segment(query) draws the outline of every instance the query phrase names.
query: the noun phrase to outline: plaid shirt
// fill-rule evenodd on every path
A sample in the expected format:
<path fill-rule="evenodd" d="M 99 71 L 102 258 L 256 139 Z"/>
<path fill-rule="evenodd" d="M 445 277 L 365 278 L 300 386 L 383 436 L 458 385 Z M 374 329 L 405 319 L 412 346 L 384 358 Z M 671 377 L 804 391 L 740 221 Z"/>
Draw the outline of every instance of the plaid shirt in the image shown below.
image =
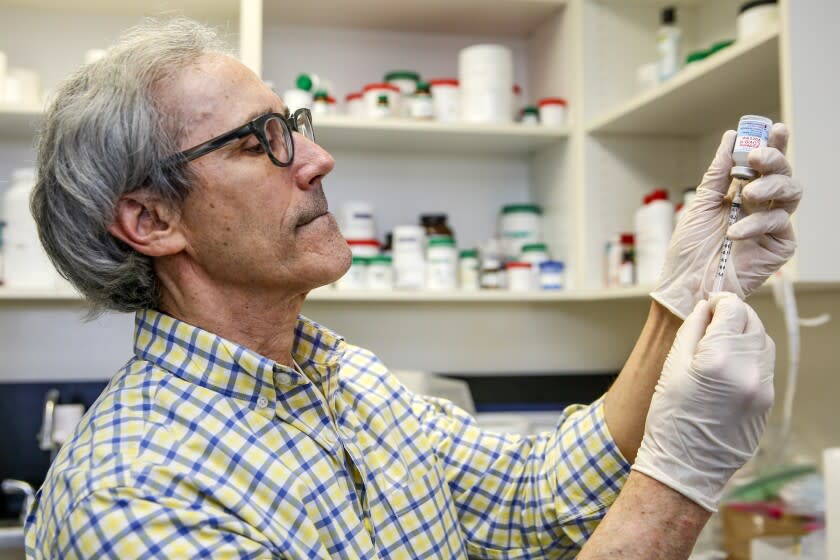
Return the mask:
<path fill-rule="evenodd" d="M 110 382 L 53 463 L 25 527 L 28 558 L 186 558 L 211 557 L 320 559 L 519 558 L 572 558 L 612 504 L 630 468 L 608 433 L 601 403 L 566 408 L 553 432 L 528 437 L 482 432 L 472 417 L 447 401 L 411 394 L 371 352 L 354 346 L 311 320 L 298 320 L 293 355 L 305 375 L 222 338 L 156 311 L 136 314 L 135 356 Z"/>

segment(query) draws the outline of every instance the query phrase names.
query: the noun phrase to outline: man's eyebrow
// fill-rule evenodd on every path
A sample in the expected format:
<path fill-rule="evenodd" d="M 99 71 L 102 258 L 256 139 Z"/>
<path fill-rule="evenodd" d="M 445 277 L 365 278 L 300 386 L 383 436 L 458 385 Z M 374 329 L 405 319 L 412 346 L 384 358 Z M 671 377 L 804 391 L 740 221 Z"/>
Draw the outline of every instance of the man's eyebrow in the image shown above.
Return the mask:
<path fill-rule="evenodd" d="M 255 111 L 250 114 L 246 117 L 246 121 L 249 122 L 255 119 L 260 116 L 270 113 L 277 112 L 271 107 L 265 107 Z M 286 109 L 286 116 L 288 116 L 288 109 Z"/>

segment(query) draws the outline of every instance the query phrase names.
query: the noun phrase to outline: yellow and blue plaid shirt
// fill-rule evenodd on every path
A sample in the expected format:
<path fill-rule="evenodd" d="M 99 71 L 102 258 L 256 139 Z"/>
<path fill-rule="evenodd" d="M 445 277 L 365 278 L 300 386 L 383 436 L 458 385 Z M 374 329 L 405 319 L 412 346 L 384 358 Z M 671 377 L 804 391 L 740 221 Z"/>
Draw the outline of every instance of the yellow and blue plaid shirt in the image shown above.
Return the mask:
<path fill-rule="evenodd" d="M 293 355 L 303 374 L 225 339 L 153 310 L 136 314 L 135 357 L 112 379 L 53 463 L 25 527 L 28 558 L 187 558 L 210 557 L 314 559 L 341 558 L 356 559 L 573 558 L 613 502 L 630 468 L 607 431 L 602 402 L 565 409 L 554 432 L 528 437 L 482 432 L 471 416 L 446 401 L 410 393 L 375 356 L 303 317 L 298 321 Z"/>

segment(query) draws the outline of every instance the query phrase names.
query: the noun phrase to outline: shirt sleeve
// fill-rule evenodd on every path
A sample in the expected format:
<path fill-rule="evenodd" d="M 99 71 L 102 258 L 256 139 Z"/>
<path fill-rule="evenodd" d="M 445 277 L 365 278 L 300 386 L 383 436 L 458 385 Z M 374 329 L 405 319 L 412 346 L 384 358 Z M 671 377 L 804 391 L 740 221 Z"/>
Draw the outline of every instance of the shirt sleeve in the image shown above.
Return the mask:
<path fill-rule="evenodd" d="M 68 559 L 82 559 L 97 558 L 122 560 L 139 558 L 242 558 L 255 559 L 272 558 L 271 552 L 258 541 L 264 541 L 258 531 L 234 517 L 218 511 L 208 505 L 188 504 L 172 498 L 143 496 L 135 489 L 122 487 L 96 491 L 88 495 L 75 505 L 60 528 L 54 544 L 52 557 Z"/>
<path fill-rule="evenodd" d="M 629 464 L 621 454 L 607 428 L 602 398 L 588 406 L 572 405 L 562 412 L 554 431 L 532 436 L 499 434 L 481 430 L 469 414 L 445 400 L 415 395 L 412 399 L 414 411 L 420 418 L 432 445 L 443 464 L 445 477 L 451 491 L 471 556 L 483 558 L 573 558 L 593 532 L 615 499 L 629 472 Z"/>

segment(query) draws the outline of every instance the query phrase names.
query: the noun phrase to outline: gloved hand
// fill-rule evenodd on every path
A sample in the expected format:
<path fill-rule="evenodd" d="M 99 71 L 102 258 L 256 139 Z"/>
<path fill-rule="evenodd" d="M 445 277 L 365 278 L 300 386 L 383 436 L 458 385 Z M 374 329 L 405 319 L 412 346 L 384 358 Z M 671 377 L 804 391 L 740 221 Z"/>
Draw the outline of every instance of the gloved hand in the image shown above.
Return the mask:
<path fill-rule="evenodd" d="M 793 255 L 796 243 L 789 216 L 797 207 L 802 195 L 802 186 L 791 177 L 791 169 L 784 155 L 788 138 L 787 128 L 781 122 L 772 126 L 767 148 L 751 150 L 748 164 L 762 176 L 743 187 L 741 219 L 729 229 L 728 235 L 734 241 L 723 288 L 744 298 L 761 285 Z M 733 130 L 724 134 L 716 155 L 697 190 L 697 195 L 678 224 L 671 239 L 665 264 L 656 289 L 651 293 L 652 297 L 683 320 L 691 311 L 697 301 L 707 298 L 712 287 L 727 223 L 730 204 L 735 192 L 728 192 L 731 183 L 730 172 L 733 165 L 732 152 L 736 134 Z"/>
<path fill-rule="evenodd" d="M 715 511 L 727 481 L 756 451 L 774 399 L 773 374 L 776 349 L 755 312 L 733 294 L 723 293 L 712 297 L 711 302 L 700 301 L 680 329 L 665 363 L 647 415 L 644 436 L 633 468 L 665 484 L 710 511 Z"/>

